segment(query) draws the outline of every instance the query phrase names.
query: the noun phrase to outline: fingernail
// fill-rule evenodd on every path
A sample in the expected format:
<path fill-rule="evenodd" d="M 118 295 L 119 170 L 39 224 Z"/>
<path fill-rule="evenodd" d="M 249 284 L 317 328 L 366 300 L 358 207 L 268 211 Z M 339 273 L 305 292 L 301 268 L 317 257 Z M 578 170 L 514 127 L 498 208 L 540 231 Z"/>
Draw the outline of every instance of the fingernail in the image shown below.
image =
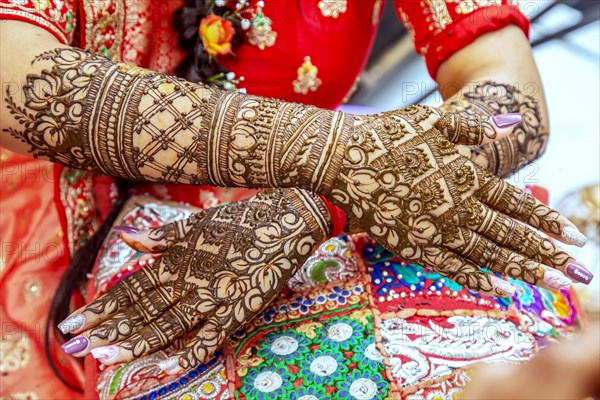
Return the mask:
<path fill-rule="evenodd" d="M 114 231 L 118 232 L 135 234 L 140 232 L 140 229 L 134 228 L 136 227 L 124 226 L 114 226 L 113 229 Z"/>
<path fill-rule="evenodd" d="M 593 274 L 582 266 L 577 264 L 572 263 L 567 266 L 566 270 L 566 274 L 578 282 L 586 284 L 586 285 L 590 283 L 593 278 Z"/>
<path fill-rule="evenodd" d="M 562 237 L 566 239 L 571 243 L 579 247 L 583 247 L 586 244 L 587 240 L 586 236 L 581 233 L 577 228 L 569 226 L 562 228 Z"/>
<path fill-rule="evenodd" d="M 173 375 L 177 373 L 182 370 L 183 370 L 179 364 L 179 358 L 177 357 L 170 357 L 158 363 L 158 367 L 163 371 L 169 375 Z"/>
<path fill-rule="evenodd" d="M 558 290 L 568 289 L 571 287 L 572 283 L 571 279 L 570 279 L 559 271 L 551 268 L 546 268 L 544 274 L 543 278 L 543 282 L 549 287 L 553 289 Z"/>
<path fill-rule="evenodd" d="M 496 115 L 492 117 L 493 122 L 500 128 L 505 128 L 513 126 L 518 124 L 522 122 L 522 115 L 518 113 L 507 113 L 505 114 Z"/>
<path fill-rule="evenodd" d="M 494 280 L 493 285 L 493 287 L 497 295 L 497 297 L 511 297 L 515 294 L 516 290 L 516 289 L 513 285 L 508 282 L 504 280 L 498 279 L 499 280 Z"/>
<path fill-rule="evenodd" d="M 73 338 L 61 346 L 64 352 L 68 355 L 81 352 L 87 348 L 89 344 L 89 340 L 85 337 L 81 337 Z"/>
<path fill-rule="evenodd" d="M 70 333 L 75 331 L 83 327 L 85 322 L 85 317 L 81 314 L 77 314 L 70 316 L 66 319 L 60 323 L 58 325 L 59 330 L 64 334 Z"/>
<path fill-rule="evenodd" d="M 112 346 L 105 346 L 96 348 L 91 350 L 92 356 L 100 361 L 109 361 L 115 358 L 119 353 L 119 348 L 115 346 L 111 345 Z"/>

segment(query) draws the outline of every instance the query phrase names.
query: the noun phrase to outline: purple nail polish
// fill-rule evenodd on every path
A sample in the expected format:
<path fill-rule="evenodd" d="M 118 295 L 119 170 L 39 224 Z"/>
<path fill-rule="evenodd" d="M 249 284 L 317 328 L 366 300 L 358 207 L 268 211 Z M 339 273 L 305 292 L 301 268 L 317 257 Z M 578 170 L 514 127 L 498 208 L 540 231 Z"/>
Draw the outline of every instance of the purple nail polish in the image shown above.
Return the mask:
<path fill-rule="evenodd" d="M 567 275 L 580 283 L 589 284 L 593 278 L 593 274 L 582 266 L 572 263 L 567 266 L 566 271 Z"/>
<path fill-rule="evenodd" d="M 114 226 L 113 229 L 114 231 L 119 232 L 135 234 L 140 232 L 140 230 L 134 227 L 126 226 Z"/>
<path fill-rule="evenodd" d="M 492 119 L 496 125 L 500 128 L 505 128 L 513 126 L 518 124 L 522 122 L 522 115 L 518 113 L 508 113 L 504 114 L 497 115 L 492 117 Z"/>
<path fill-rule="evenodd" d="M 89 344 L 89 340 L 85 337 L 77 337 L 70 340 L 61 346 L 62 350 L 68 355 L 74 354 L 82 351 L 86 349 Z"/>

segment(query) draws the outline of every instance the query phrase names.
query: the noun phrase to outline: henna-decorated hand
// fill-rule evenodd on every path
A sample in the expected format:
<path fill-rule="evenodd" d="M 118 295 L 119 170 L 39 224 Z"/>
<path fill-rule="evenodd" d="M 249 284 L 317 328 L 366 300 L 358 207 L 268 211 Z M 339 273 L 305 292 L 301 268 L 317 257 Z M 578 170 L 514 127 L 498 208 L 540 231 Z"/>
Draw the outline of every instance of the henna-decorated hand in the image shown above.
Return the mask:
<path fill-rule="evenodd" d="M 446 101 L 439 109 L 452 113 L 469 114 L 485 118 L 506 113 L 517 113 L 522 115 L 522 121 L 511 134 L 496 141 L 477 146 L 473 146 L 462 153 L 497 176 L 503 178 L 508 177 L 540 157 L 546 149 L 548 137 L 548 121 L 543 121 L 539 105 L 533 97 L 524 93 L 512 85 L 486 81 L 468 87 L 461 93 L 459 98 L 453 98 Z"/>
<path fill-rule="evenodd" d="M 78 50 L 59 48 L 36 56 L 21 97 L 6 93 L 7 110 L 14 118 L 5 129 L 11 137 L 28 145 L 33 155 L 106 174 L 136 180 L 244 187 L 295 187 L 326 195 L 357 220 L 361 228 L 400 256 L 434 269 L 473 289 L 506 295 L 493 287 L 489 275 L 479 275 L 474 263 L 532 283 L 552 281 L 564 287 L 569 281 L 550 268 L 543 268 L 540 261 L 588 284 L 592 276 L 570 256 L 518 220 L 565 242 L 582 245 L 586 239 L 565 219 L 530 196 L 485 172 L 468 158 L 459 155 L 455 146 L 442 136 L 465 145 L 485 144 L 499 135 L 489 119 L 470 112 L 446 113 L 430 107 L 418 106 L 371 116 L 358 116 L 239 93 L 231 93 L 122 64 Z"/>
<path fill-rule="evenodd" d="M 349 213 L 359 226 L 380 243 L 405 260 L 428 267 L 468 288 L 501 296 L 506 295 L 507 287 L 504 281 L 492 281 L 489 274 L 482 273 L 478 266 L 530 283 L 555 289 L 568 287 L 572 282 L 563 273 L 580 282 L 589 283 L 593 275 L 571 256 L 553 244 L 551 240 L 531 228 L 535 228 L 561 241 L 582 246 L 586 239 L 569 221 L 528 194 L 495 177 L 459 153 L 448 137 L 464 144 L 482 143 L 490 138 L 489 121 L 475 115 L 445 114 L 440 117 L 440 111 L 427 106 L 412 106 L 401 110 L 372 116 L 355 117 L 354 130 L 345 151 L 344 159 L 330 194 L 332 202 Z"/>
<path fill-rule="evenodd" d="M 170 360 L 172 369 L 178 363 L 183 368 L 207 361 L 220 346 L 223 340 L 260 312 L 280 291 L 289 279 L 330 233 L 331 221 L 326 207 L 319 197 L 304 191 L 293 189 L 276 189 L 262 192 L 246 200 L 205 210 L 184 221 L 176 222 L 151 231 L 146 239 L 139 235 L 122 235 L 139 250 L 165 251 L 153 264 L 138 271 L 112 288 L 93 302 L 77 311 L 59 325 L 60 331 L 79 334 L 62 346 L 67 353 L 79 357 L 94 351 L 105 365 L 131 360 L 165 347 L 186 333 L 198 329 L 196 336 Z"/>

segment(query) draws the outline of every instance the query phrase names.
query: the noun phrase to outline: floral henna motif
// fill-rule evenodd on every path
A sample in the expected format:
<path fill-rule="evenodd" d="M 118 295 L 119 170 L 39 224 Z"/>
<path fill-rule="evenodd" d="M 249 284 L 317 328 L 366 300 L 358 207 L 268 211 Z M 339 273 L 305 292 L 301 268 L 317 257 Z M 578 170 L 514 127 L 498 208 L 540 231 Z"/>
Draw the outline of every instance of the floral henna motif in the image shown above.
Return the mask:
<path fill-rule="evenodd" d="M 441 260 L 457 256 L 471 258 L 476 263 L 488 264 L 488 252 L 475 251 L 483 236 L 497 244 L 504 239 L 467 229 L 468 235 L 452 224 L 453 215 L 474 204 L 483 203 L 492 209 L 561 238 L 568 223 L 560 215 L 519 190 L 493 177 L 459 154 L 448 138 L 468 144 L 481 143 L 494 137 L 495 131 L 479 112 L 450 113 L 420 105 L 372 116 L 357 116 L 238 93 L 227 92 L 108 60 L 74 49 L 56 49 L 38 56 L 33 64 L 49 68 L 27 77 L 23 107 L 8 93 L 6 102 L 22 129 L 8 128 L 9 133 L 29 144 L 33 155 L 48 158 L 71 166 L 135 180 L 251 187 L 297 187 L 330 197 L 353 216 L 358 225 L 404 258 L 436 268 Z M 509 252 L 495 265 L 493 269 L 536 283 L 543 275 L 542 267 L 522 259 L 517 269 Z M 178 265 L 190 263 L 187 247 L 175 246 L 164 258 L 174 260 L 164 266 L 174 275 Z M 228 232 L 216 229 L 207 231 L 201 238 L 212 243 L 222 243 Z M 489 290 L 489 279 L 482 273 L 480 289 Z M 512 104 L 516 92 L 510 92 L 510 97 L 497 104 Z M 536 148 L 523 138 L 518 148 Z M 481 109 L 486 103 L 475 102 L 477 90 L 469 99 Z M 502 111 L 487 107 L 487 112 Z M 526 112 L 534 105 L 529 105 L 521 111 Z"/>
<path fill-rule="evenodd" d="M 440 108 L 453 113 L 470 114 L 474 116 L 488 117 L 505 113 L 520 113 L 523 117 L 523 122 L 515 128 L 511 135 L 498 141 L 480 146 L 472 150 L 472 160 L 483 158 L 488 170 L 498 177 L 508 177 L 538 158 L 543 154 L 547 146 L 548 134 L 547 122 L 542 121 L 541 113 L 537 101 L 532 97 L 523 93 L 515 86 L 488 81 L 476 85 L 462 94 L 461 100 L 453 99 L 448 101 Z"/>
<path fill-rule="evenodd" d="M 7 91 L 6 103 L 21 128 L 11 127 L 6 129 L 12 136 L 28 144 L 32 155 L 45 158 L 77 168 L 137 181 L 145 180 L 221 186 L 264 187 L 299 187 L 326 194 L 335 176 L 335 169 L 328 166 L 340 164 L 344 146 L 352 128 L 352 117 L 343 113 L 308 106 L 224 91 L 124 64 L 114 63 L 106 58 L 74 49 L 61 48 L 44 53 L 33 60 L 33 65 L 45 67 L 40 74 L 29 74 L 24 89 L 25 104 L 21 104 Z"/>
<path fill-rule="evenodd" d="M 107 293 L 76 313 L 84 316 L 86 323 L 81 337 L 86 337 L 91 344 L 86 352 L 105 344 L 116 343 L 120 350 L 115 362 L 136 358 L 162 348 L 188 332 L 199 329 L 197 334 L 180 353 L 181 365 L 185 367 L 206 361 L 227 337 L 262 310 L 279 292 L 303 263 L 329 235 L 331 222 L 326 207 L 318 196 L 296 189 L 276 189 L 262 192 L 247 200 L 205 210 L 186 221 L 168 225 L 182 230 L 174 235 L 171 227 L 159 235 L 161 240 L 175 240 L 173 244 L 150 266 L 142 269 L 116 285 Z"/>
<path fill-rule="evenodd" d="M 475 290 L 494 293 L 493 280 L 471 263 L 489 268 L 493 271 L 532 283 L 540 281 L 549 269 L 539 263 L 544 262 L 565 272 L 568 263 L 575 261 L 567 253 L 552 245 L 548 239 L 518 222 L 522 221 L 549 234 L 560 236 L 566 223 L 564 218 L 526 193 L 497 178 L 460 154 L 447 138 L 456 133 L 456 126 L 466 126 L 432 108 L 421 106 L 413 106 L 406 109 L 373 116 L 355 117 L 355 128 L 346 149 L 344 161 L 331 193 L 334 203 L 347 211 L 359 225 L 377 241 L 408 261 L 427 266 Z M 469 133 L 476 130 L 463 129 L 462 142 L 482 141 L 484 128 L 476 136 Z M 526 248 L 511 231 L 526 237 L 538 247 Z"/>

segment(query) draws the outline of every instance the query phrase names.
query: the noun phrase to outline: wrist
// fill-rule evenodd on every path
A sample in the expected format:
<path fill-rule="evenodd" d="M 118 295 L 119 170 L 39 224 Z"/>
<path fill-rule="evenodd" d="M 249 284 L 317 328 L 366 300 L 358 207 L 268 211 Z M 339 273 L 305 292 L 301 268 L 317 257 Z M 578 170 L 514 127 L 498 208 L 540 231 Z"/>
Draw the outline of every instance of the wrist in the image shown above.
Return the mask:
<path fill-rule="evenodd" d="M 297 210 L 302 220 L 306 223 L 308 228 L 314 235 L 313 237 L 318 241 L 317 246 L 332 235 L 332 231 L 333 223 L 331 215 L 325 201 L 319 196 L 305 190 L 297 189 L 287 189 L 282 191 L 285 197 L 291 204 L 293 209 Z"/>
<path fill-rule="evenodd" d="M 279 152 L 279 164 L 280 182 L 282 186 L 293 186 L 326 196 L 330 194 L 335 180 L 339 174 L 345 154 L 347 144 L 353 129 L 354 121 L 353 116 L 337 111 L 326 110 L 294 104 L 288 111 L 288 115 L 284 119 L 286 129 L 279 133 L 274 133 L 282 136 Z"/>

